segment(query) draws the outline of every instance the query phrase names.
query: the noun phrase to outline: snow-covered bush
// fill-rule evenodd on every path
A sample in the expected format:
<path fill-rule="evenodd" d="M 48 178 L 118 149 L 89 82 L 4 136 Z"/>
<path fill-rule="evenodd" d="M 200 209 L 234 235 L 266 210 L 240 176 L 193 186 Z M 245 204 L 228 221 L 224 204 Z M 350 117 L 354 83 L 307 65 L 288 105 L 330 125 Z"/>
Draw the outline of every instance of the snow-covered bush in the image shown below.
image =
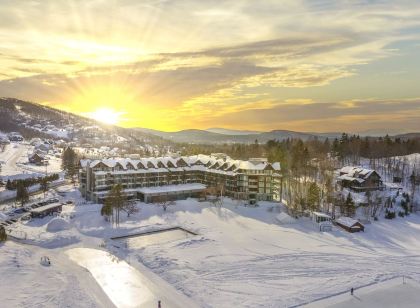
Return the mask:
<path fill-rule="evenodd" d="M 57 218 L 52 219 L 48 224 L 47 227 L 47 231 L 50 232 L 57 232 L 70 229 L 71 227 L 69 223 L 65 220 L 62 218 L 57 217 Z"/>

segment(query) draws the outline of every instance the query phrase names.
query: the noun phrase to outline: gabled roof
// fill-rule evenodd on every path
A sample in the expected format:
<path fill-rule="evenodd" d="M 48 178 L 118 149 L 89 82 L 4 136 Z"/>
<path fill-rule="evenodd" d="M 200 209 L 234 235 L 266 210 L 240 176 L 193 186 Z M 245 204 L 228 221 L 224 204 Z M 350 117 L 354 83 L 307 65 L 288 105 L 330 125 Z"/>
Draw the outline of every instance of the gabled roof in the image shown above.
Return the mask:
<path fill-rule="evenodd" d="M 357 180 L 358 182 L 362 182 L 369 178 L 371 175 L 375 174 L 380 177 L 378 173 L 375 170 L 358 167 L 351 166 L 347 166 L 342 168 L 339 170 L 340 176 L 337 178 L 341 180 L 346 180 L 350 181 Z"/>
<path fill-rule="evenodd" d="M 334 221 L 342 225 L 350 228 L 356 225 L 361 225 L 363 226 L 360 222 L 352 218 L 348 217 L 345 217 L 343 216 L 339 218 Z"/>
<path fill-rule="evenodd" d="M 179 158 L 167 157 L 161 157 L 157 158 L 153 157 L 137 159 L 123 158 L 114 158 L 98 160 L 81 160 L 81 167 L 84 168 L 88 166 L 92 168 L 96 167 L 101 164 L 106 168 L 114 169 L 117 165 L 121 170 L 128 170 L 127 166 L 132 166 L 132 169 L 137 170 L 155 168 L 153 169 L 178 168 L 190 168 L 196 170 L 209 170 L 224 172 L 236 172 L 239 170 L 280 170 L 280 163 L 277 162 L 272 164 L 262 159 L 258 160 L 254 158 L 252 161 L 240 160 L 235 160 L 228 157 L 221 158 L 208 155 L 198 154 L 200 155 L 184 156 Z"/>

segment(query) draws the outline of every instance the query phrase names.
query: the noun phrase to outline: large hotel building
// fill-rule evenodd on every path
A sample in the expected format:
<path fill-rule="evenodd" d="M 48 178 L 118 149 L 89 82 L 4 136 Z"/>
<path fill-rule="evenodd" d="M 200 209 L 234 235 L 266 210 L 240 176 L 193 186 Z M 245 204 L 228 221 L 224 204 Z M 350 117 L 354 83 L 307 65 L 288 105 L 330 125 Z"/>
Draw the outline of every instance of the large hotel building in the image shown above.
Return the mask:
<path fill-rule="evenodd" d="M 221 153 L 209 155 L 199 155 L 173 158 L 175 157 L 146 158 L 138 159 L 120 158 L 96 160 L 81 160 L 79 175 L 80 191 L 87 200 L 102 203 L 113 185 L 121 184 L 128 197 L 146 202 L 153 202 L 162 195 L 174 200 L 200 196 L 207 187 L 217 187 L 223 191 L 223 195 L 236 199 L 247 200 L 251 204 L 264 200 L 268 201 L 279 200 L 280 172 L 280 163 L 270 163 L 264 158 L 249 159 L 248 161 L 234 160 Z"/>

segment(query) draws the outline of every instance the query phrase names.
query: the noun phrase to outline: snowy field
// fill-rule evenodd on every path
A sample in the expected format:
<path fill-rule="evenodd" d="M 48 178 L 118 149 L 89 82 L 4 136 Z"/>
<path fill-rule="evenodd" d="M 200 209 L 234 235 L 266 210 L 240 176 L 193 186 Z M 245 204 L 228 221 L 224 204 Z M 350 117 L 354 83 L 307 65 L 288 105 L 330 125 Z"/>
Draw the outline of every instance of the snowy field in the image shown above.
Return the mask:
<path fill-rule="evenodd" d="M 332 232 L 322 233 L 307 219 L 299 219 L 296 224 L 279 225 L 275 218 L 282 209 L 278 204 L 263 202 L 256 208 L 239 206 L 233 201 L 225 199 L 222 207 L 213 207 L 208 203 L 191 200 L 179 201 L 165 212 L 162 208 L 152 204 L 140 204 L 141 212 L 128 218 L 124 215 L 119 228 L 113 228 L 99 215 L 100 205 L 90 204 L 76 206 L 66 205 L 61 216 L 69 224 L 62 230 L 51 227 L 47 230 L 51 217 L 33 220 L 14 227 L 13 234 L 26 238 L 17 244 L 10 241 L 0 247 L 0 274 L 13 284 L 0 282 L 0 302 L 6 301 L 11 306 L 27 306 L 28 298 L 34 297 L 39 306 L 52 307 L 69 302 L 65 306 L 81 306 L 75 302 L 78 297 L 84 306 L 104 307 L 109 299 L 94 280 L 94 276 L 70 260 L 68 254 L 72 249 L 81 247 L 107 251 L 118 262 L 125 262 L 147 278 L 149 290 L 156 299 L 169 294 L 178 301 L 190 300 L 200 307 L 288 307 L 306 303 L 362 286 L 404 275 L 420 282 L 420 215 L 413 214 L 405 218 L 397 218 L 391 221 L 383 219 L 366 226 L 365 232 L 353 234 L 334 228 Z M 168 241 L 152 241 L 145 245 L 126 245 L 120 240 L 109 240 L 113 237 L 160 229 L 170 227 L 182 227 L 199 235 L 184 238 L 176 237 Z M 38 263 L 41 255 L 48 255 L 52 260 L 52 267 L 46 268 Z M 63 200 L 79 200 L 78 192 L 69 189 Z M 43 292 L 50 283 L 43 279 L 46 274 L 50 281 L 62 281 L 52 285 L 50 290 Z M 74 280 L 73 296 L 63 292 Z M 114 301 L 120 307 L 127 307 Z M 104 265 L 104 271 L 110 268 Z"/>
<path fill-rule="evenodd" d="M 308 308 L 362 308 L 366 307 L 373 308 L 394 307 L 415 308 L 419 307 L 418 295 L 420 291 L 420 284 L 417 282 L 406 278 L 398 277 L 381 283 L 377 283 L 355 290 L 352 296 L 349 292 L 308 304 L 303 307 Z"/>

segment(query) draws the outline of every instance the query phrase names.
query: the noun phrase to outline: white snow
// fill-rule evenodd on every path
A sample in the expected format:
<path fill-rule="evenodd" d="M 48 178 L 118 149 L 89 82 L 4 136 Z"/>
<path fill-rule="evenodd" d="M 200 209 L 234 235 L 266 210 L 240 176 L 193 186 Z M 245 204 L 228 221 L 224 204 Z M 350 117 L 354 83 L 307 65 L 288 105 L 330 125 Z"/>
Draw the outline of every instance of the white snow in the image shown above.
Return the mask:
<path fill-rule="evenodd" d="M 420 284 L 410 279 L 401 277 L 398 277 L 384 282 L 376 283 L 370 285 L 359 289 L 354 290 L 354 294 L 352 296 L 349 291 L 338 295 L 303 306 L 309 308 L 362 308 L 366 307 L 373 308 L 394 307 L 415 308 L 419 308 L 419 300 Z"/>
<path fill-rule="evenodd" d="M 336 218 L 336 223 L 337 222 L 343 225 L 348 227 L 352 227 L 354 224 L 358 222 L 358 221 L 349 217 L 341 216 L 343 217 L 341 217 L 337 219 Z"/>
<path fill-rule="evenodd" d="M 47 155 L 48 162 L 48 166 L 39 166 L 28 163 L 28 155 L 33 152 L 34 146 L 24 143 L 13 143 L 6 145 L 4 151 L 0 153 L 0 162 L 2 162 L 2 168 L 0 178 L 4 180 L 11 179 L 19 179 L 31 177 L 36 177 L 45 175 L 46 172 L 50 173 L 58 173 L 62 172 L 61 163 L 61 158 L 51 155 Z"/>
<path fill-rule="evenodd" d="M 281 224 L 289 224 L 296 223 L 296 219 L 292 217 L 286 213 L 284 212 L 282 212 L 276 216 L 276 220 Z"/>
<path fill-rule="evenodd" d="M 157 305 L 157 301 L 160 299 L 165 307 L 181 308 L 188 307 L 192 308 L 196 306 L 191 300 L 171 290 L 170 286 L 163 289 L 155 285 L 153 281 L 123 260 L 119 260 L 108 253 L 101 250 L 85 248 L 74 248 L 66 252 L 72 260 L 89 271 L 112 301 L 118 308 L 141 307 L 153 307 Z"/>
<path fill-rule="evenodd" d="M 46 230 L 49 232 L 55 232 L 67 230 L 71 228 L 71 225 L 65 220 L 62 218 L 58 217 L 53 219 L 47 224 L 47 226 Z"/>
<path fill-rule="evenodd" d="M 68 259 L 64 251 L 82 248 L 95 249 L 94 260 L 98 249 L 109 257 L 98 256 L 102 265 L 112 262 L 113 283 L 117 285 L 111 291 L 118 297 L 119 291 L 142 290 L 145 299 L 149 291 L 152 295 L 152 302 L 165 297 L 165 302 L 175 299 L 193 302 L 183 307 L 275 307 L 295 306 L 339 293 L 397 276 L 409 276 L 416 281 L 420 281 L 420 237 L 420 215 L 414 214 L 404 218 L 398 217 L 392 220 L 381 219 L 365 226 L 365 233 L 349 233 L 335 226 L 331 232 L 319 232 L 317 226 L 308 218 L 298 218 L 294 224 L 279 224 L 276 218 L 280 213 L 281 207 L 277 203 L 261 202 L 259 207 L 244 207 L 229 199 L 224 199 L 222 207 L 216 207 L 208 203 L 191 199 L 177 202 L 164 213 L 163 208 L 152 204 L 139 203 L 141 211 L 129 217 L 121 214 L 122 221 L 117 229 L 99 215 L 101 205 L 92 204 L 78 205 L 64 205 L 61 217 L 73 228 L 51 233 L 47 229 L 52 217 L 47 217 L 18 224 L 9 228 L 26 235 L 26 240 L 20 240 L 18 244 L 8 242 L 0 247 L 0 272 L 11 284 L 0 283 L 0 302 L 12 307 L 27 305 L 30 297 L 35 306 L 61 306 L 77 306 L 75 297 L 88 306 L 108 306 L 110 301 L 124 305 L 106 291 L 102 293 L 103 282 L 95 276 L 94 272 L 104 272 L 85 263 L 80 267 Z M 124 245 L 111 237 L 135 234 L 170 227 L 181 227 L 199 234 L 191 237 L 177 236 L 140 245 Z M 70 186 L 68 190 L 63 190 L 63 200 L 71 199 L 76 204 L 81 204 L 80 193 Z M 116 264 L 120 264 L 131 278 L 133 270 L 136 282 L 127 286 Z M 53 263 L 50 268 L 39 268 L 39 257 L 48 255 Z M 69 287 L 70 280 L 77 286 L 66 294 L 63 290 Z M 12 267 L 15 259 L 25 269 Z M 31 273 L 28 278 L 22 274 L 25 270 Z M 85 266 L 92 275 L 80 269 Z M 52 297 L 51 304 L 47 301 L 48 296 Z M 19 289 L 9 285 L 20 285 Z M 53 272 L 43 273 L 51 268 Z"/>

